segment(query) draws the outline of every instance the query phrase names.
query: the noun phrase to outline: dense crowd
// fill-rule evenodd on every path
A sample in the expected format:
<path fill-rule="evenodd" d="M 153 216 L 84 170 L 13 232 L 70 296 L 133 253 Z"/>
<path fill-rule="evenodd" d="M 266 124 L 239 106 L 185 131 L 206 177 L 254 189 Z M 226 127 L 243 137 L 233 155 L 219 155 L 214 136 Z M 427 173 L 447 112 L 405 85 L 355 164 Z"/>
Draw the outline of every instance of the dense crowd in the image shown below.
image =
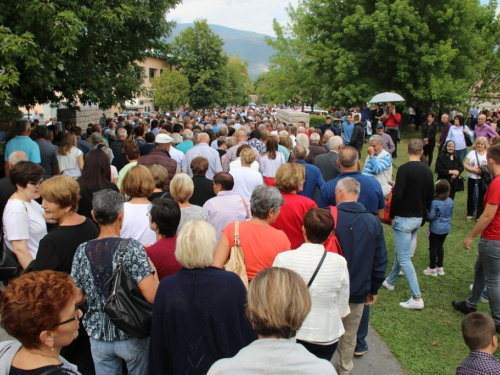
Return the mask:
<path fill-rule="evenodd" d="M 464 302 L 453 301 L 453 308 L 470 315 L 463 322 L 464 339 L 472 351 L 456 372 L 466 375 L 485 365 L 500 371 L 492 355 L 496 349 L 496 332 L 500 331 L 500 266 L 497 261 L 500 248 L 500 179 L 500 152 L 495 113 L 440 113 L 431 108 L 424 114 L 410 107 L 409 123 L 421 130 L 421 139 L 411 139 L 406 150 L 410 161 L 397 167 L 393 163 L 401 136 L 401 115 L 391 103 L 370 109 L 366 104 L 346 111 L 333 107 L 324 124 L 313 128 L 304 123 L 290 124 L 279 121 L 273 108 L 251 107 L 192 111 L 117 114 L 82 129 L 67 121 L 60 129 L 54 119 L 46 125 L 20 120 L 5 148 L 5 177 L 0 180 L 0 214 L 3 231 L 3 253 L 12 252 L 19 263 L 16 277 L 6 278 L 0 309 L 4 329 L 17 340 L 0 343 L 0 365 L 13 375 L 64 374 L 217 374 L 234 373 L 351 374 L 354 356 L 366 354 L 370 306 L 376 303 L 381 286 L 393 291 L 400 275 L 406 277 L 412 296 L 400 308 L 421 310 L 425 307 L 412 261 L 417 234 L 424 222 L 429 221 L 429 266 L 422 274 L 429 276 L 444 276 L 444 244 L 451 227 L 455 194 L 467 188 L 467 218 L 478 221 L 464 243 L 465 248 L 481 233 L 471 296 Z M 115 299 L 120 274 L 148 312 L 144 328 L 117 320 L 108 310 Z M 392 225 L 396 256 L 390 272 L 382 223 Z M 489 300 L 492 316 L 475 312 L 480 299 Z M 136 314 L 135 304 L 120 308 L 131 315 Z M 438 155 L 435 162 L 436 180 L 430 168 L 435 150 Z M 337 351 L 339 359 L 333 366 L 329 363 Z M 237 270 L 227 266 L 236 259 Z"/>

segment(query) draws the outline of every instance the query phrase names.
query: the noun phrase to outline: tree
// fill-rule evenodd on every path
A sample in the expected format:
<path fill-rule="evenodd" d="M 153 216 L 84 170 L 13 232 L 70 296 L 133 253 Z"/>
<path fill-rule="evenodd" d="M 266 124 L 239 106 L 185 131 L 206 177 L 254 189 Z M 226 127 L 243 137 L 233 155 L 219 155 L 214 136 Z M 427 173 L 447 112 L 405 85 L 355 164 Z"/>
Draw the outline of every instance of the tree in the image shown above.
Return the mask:
<path fill-rule="evenodd" d="M 206 20 L 194 20 L 194 27 L 190 27 L 182 31 L 175 39 L 173 46 L 175 59 L 175 64 L 184 76 L 188 78 L 190 86 L 189 100 L 192 107 L 197 108 L 211 107 L 223 103 L 224 84 L 227 82 L 226 69 L 228 58 L 223 51 L 223 41 L 218 35 L 214 34 L 208 25 Z"/>
<path fill-rule="evenodd" d="M 189 82 L 187 78 L 178 71 L 175 70 L 170 72 L 165 71 L 159 76 L 153 78 L 152 85 L 155 91 L 153 92 L 155 106 L 160 107 L 163 109 L 173 110 L 177 109 L 188 101 L 189 87 Z"/>
<path fill-rule="evenodd" d="M 160 39 L 168 35 L 172 26 L 165 18 L 167 11 L 176 5 L 180 0 L 146 0 L 138 2 L 133 0 L 106 1 L 98 0 L 86 0 L 78 2 L 70 0 L 21 0 L 3 2 L 0 14 L 0 84 L 0 110 L 4 114 L 6 105 L 31 107 L 38 103 L 66 101 L 69 106 L 85 103 L 98 103 L 101 108 L 107 108 L 136 96 L 141 92 L 143 69 L 137 65 L 137 61 L 144 61 L 146 51 L 166 52 L 166 46 Z"/>
<path fill-rule="evenodd" d="M 360 103 L 378 92 L 395 91 L 404 96 L 407 102 L 424 105 L 434 101 L 444 105 L 454 105 L 465 102 L 472 94 L 471 88 L 480 80 L 481 70 L 486 67 L 487 56 L 494 50 L 496 43 L 491 44 L 493 34 L 498 40 L 498 33 L 494 34 L 498 21 L 495 17 L 496 1 L 491 1 L 488 6 L 481 6 L 477 0 L 443 0 L 438 2 L 417 0 L 334 0 L 327 2 L 319 0 L 302 0 L 296 9 L 290 8 L 288 12 L 290 17 L 291 42 L 307 45 L 307 54 L 300 54 L 301 59 L 309 69 L 301 80 L 311 82 L 321 102 L 348 106 Z M 295 64 L 283 58 L 284 52 L 278 49 L 279 64 L 275 66 L 284 72 Z M 298 86 L 294 85 L 295 94 L 299 94 Z M 482 56 L 478 51 L 485 52 Z"/>
<path fill-rule="evenodd" d="M 224 96 L 222 104 L 247 105 L 249 101 L 249 96 L 251 92 L 251 86 L 247 68 L 248 68 L 248 63 L 245 59 L 243 62 L 239 56 L 231 56 L 226 67 L 226 77 L 227 81 L 224 92 Z"/>

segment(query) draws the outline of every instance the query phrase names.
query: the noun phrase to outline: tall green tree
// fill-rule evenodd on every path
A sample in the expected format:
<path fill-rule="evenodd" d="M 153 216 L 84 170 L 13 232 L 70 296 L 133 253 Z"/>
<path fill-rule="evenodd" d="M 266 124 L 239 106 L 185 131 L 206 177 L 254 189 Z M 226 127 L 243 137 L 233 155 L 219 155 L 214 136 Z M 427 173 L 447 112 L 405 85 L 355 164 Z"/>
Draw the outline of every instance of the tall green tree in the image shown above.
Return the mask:
<path fill-rule="evenodd" d="M 249 96 L 252 90 L 252 88 L 247 68 L 248 68 L 248 62 L 242 60 L 238 55 L 229 58 L 226 68 L 226 77 L 227 81 L 225 85 L 224 96 L 222 104 L 247 105 L 249 101 Z"/>
<path fill-rule="evenodd" d="M 223 50 L 224 43 L 220 37 L 212 31 L 208 25 L 206 20 L 194 20 L 194 26 L 182 31 L 175 39 L 173 45 L 176 66 L 189 81 L 190 87 L 190 91 L 189 95 L 190 105 L 194 108 L 210 107 L 223 103 L 225 86 L 224 85 L 227 81 L 227 73 L 226 69 L 228 61 L 228 57 Z"/>
<path fill-rule="evenodd" d="M 188 79 L 178 71 L 176 70 L 170 72 L 165 71 L 159 76 L 154 77 L 152 81 L 154 102 L 155 106 L 162 108 L 164 110 L 175 110 L 186 103 L 188 100 L 189 88 L 190 88 Z"/>
<path fill-rule="evenodd" d="M 146 51 L 166 52 L 166 46 L 160 39 L 168 35 L 172 26 L 165 18 L 167 12 L 177 4 L 180 0 L 120 0 L 116 1 L 102 0 L 21 0 L 2 2 L 0 13 L 0 87 L 0 110 L 4 115 L 6 106 L 33 106 L 38 103 L 66 101 L 69 106 L 81 103 L 99 103 L 100 107 L 106 108 L 139 95 L 144 71 L 136 63 L 144 60 Z"/>
<path fill-rule="evenodd" d="M 498 21 L 495 16 L 496 1 L 491 1 L 488 6 L 481 6 L 478 0 L 451 0 L 433 1 L 411 0 L 334 0 L 327 2 L 319 0 L 301 0 L 297 9 L 289 8 L 290 26 L 293 40 L 307 44 L 307 70 L 300 72 L 317 85 L 319 100 L 326 104 L 354 105 L 368 99 L 380 91 L 397 91 L 410 103 L 425 104 L 434 101 L 444 105 L 454 105 L 465 102 L 472 94 L 472 89 L 480 81 L 496 43 L 491 43 Z M 277 68 L 286 71 L 288 63 L 282 59 Z M 282 58 L 283 54 L 278 48 L 278 57 Z M 296 94 L 299 89 L 294 85 Z M 488 73 L 488 78 L 495 75 Z"/>

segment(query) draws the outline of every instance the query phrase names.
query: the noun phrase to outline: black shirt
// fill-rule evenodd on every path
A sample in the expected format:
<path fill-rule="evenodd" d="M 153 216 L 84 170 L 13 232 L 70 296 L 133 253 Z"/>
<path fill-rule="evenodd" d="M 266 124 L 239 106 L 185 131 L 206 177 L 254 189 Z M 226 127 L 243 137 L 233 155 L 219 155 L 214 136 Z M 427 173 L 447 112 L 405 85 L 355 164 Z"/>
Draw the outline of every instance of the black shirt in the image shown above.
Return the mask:
<path fill-rule="evenodd" d="M 39 248 L 33 269 L 33 271 L 51 270 L 64 272 L 70 274 L 71 272 L 74 255 L 79 245 L 83 243 L 96 238 L 99 234 L 99 230 L 93 221 L 87 218 L 82 224 L 70 226 L 60 226 L 56 228 L 49 233 L 40 241 Z"/>
<path fill-rule="evenodd" d="M 61 368 L 60 369 L 59 371 L 52 372 L 51 375 L 61 375 L 76 374 L 75 372 L 68 370 L 61 365 L 55 366 L 57 365 L 48 365 L 50 366 L 46 366 L 35 369 L 28 370 L 24 370 L 16 368 L 12 366 L 11 367 L 9 373 L 9 375 L 40 375 L 44 373 L 46 371 L 57 368 Z"/>
<path fill-rule="evenodd" d="M 15 193 L 15 189 L 13 185 L 11 184 L 10 179 L 9 177 L 5 177 L 1 179 L 0 180 L 0 228 L 3 228 L 2 223 L 3 225 L 3 213 L 8 200 Z"/>
<path fill-rule="evenodd" d="M 193 176 L 194 191 L 192 196 L 189 200 L 189 203 L 202 207 L 206 201 L 216 196 L 213 189 L 213 180 L 208 179 L 204 176 Z"/>
<path fill-rule="evenodd" d="M 416 217 L 421 218 L 426 217 L 431 205 L 433 199 L 434 191 L 433 175 L 430 169 L 425 165 L 419 161 L 411 161 L 400 166 L 397 172 L 396 179 L 391 202 L 390 215 L 391 218 L 398 216 L 406 218 L 412 218 Z"/>
<path fill-rule="evenodd" d="M 80 189 L 80 198 L 77 213 L 84 216 L 92 220 L 91 212 L 93 208 L 92 203 L 93 193 L 100 190 L 98 189 L 90 192 L 85 189 Z M 104 189 L 110 189 L 119 192 L 118 187 L 114 183 L 110 182 Z"/>
<path fill-rule="evenodd" d="M 127 158 L 126 154 L 123 153 L 118 156 L 114 157 L 112 162 L 111 164 L 116 167 L 118 172 L 120 172 L 123 167 L 129 163 L 129 161 Z"/>

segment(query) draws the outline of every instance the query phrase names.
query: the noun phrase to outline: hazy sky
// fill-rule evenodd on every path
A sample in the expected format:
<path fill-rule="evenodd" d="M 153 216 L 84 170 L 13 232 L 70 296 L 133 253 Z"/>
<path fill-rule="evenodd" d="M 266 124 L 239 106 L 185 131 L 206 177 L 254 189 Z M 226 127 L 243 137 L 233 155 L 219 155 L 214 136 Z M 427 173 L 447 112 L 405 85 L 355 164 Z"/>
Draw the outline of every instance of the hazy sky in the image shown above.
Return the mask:
<path fill-rule="evenodd" d="M 190 23 L 199 18 L 207 19 L 208 23 L 229 27 L 241 30 L 252 31 L 273 36 L 275 35 L 272 27 L 273 17 L 283 24 L 289 21 L 285 8 L 290 4 L 295 7 L 297 4 L 297 0 L 183 0 L 174 10 L 167 15 L 167 20 L 174 20 L 180 23 Z"/>
<path fill-rule="evenodd" d="M 167 15 L 167 20 L 174 20 L 180 23 L 190 23 L 199 18 L 207 19 L 209 23 L 233 28 L 241 30 L 252 31 L 273 36 L 275 35 L 272 26 L 273 17 L 275 18 L 282 24 L 288 23 L 288 17 L 285 8 L 290 4 L 295 8 L 298 2 L 297 0 L 183 0 L 172 12 Z M 487 4 L 489 0 L 479 0 L 483 4 Z"/>

